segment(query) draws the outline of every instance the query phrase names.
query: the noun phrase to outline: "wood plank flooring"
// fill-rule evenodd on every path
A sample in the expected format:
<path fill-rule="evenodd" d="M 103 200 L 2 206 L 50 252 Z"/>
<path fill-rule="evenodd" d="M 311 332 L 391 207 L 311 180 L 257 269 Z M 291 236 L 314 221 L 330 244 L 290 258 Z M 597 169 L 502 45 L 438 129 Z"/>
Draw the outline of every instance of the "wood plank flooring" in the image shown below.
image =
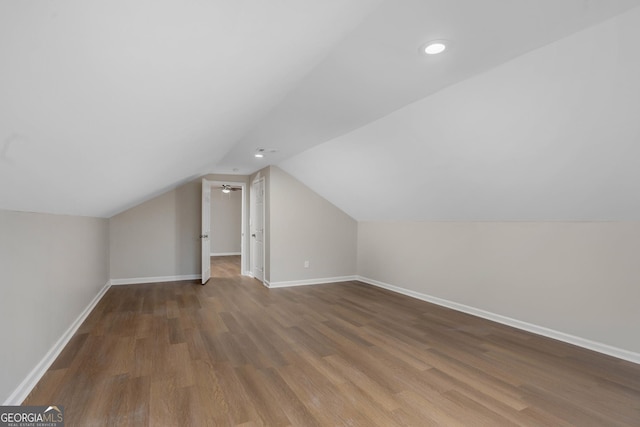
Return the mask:
<path fill-rule="evenodd" d="M 640 426 L 640 366 L 355 282 L 269 290 L 255 280 L 238 276 L 238 256 L 212 260 L 213 278 L 205 287 L 193 282 L 112 286 L 24 403 L 31 405 L 64 404 L 67 426 L 437 426 Z"/>

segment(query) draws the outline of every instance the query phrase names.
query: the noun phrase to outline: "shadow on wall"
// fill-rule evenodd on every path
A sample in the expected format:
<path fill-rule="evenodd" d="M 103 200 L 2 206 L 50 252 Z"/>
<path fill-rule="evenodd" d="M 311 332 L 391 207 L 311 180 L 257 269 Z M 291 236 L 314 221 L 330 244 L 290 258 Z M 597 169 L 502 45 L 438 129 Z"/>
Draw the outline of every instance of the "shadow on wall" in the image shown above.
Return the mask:
<path fill-rule="evenodd" d="M 176 222 L 174 229 L 176 243 L 173 248 L 175 264 L 178 275 L 192 274 L 195 272 L 199 272 L 201 268 L 199 231 L 201 227 L 201 183 L 198 181 L 191 182 L 177 189 L 174 201 L 175 220 Z"/>

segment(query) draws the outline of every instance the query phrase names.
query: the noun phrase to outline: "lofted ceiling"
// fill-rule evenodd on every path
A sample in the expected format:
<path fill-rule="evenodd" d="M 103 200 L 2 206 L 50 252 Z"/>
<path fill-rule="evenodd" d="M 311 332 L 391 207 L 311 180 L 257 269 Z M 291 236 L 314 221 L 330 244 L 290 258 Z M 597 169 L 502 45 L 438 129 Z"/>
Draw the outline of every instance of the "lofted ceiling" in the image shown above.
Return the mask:
<path fill-rule="evenodd" d="M 525 54 L 490 70 L 452 85 L 366 125 L 282 161 L 279 166 L 358 220 L 426 221 L 640 221 L 640 18 L 640 7 L 617 17 Z"/>
<path fill-rule="evenodd" d="M 376 135 L 353 139 L 358 132 L 370 132 L 380 120 L 390 120 L 407 105 L 429 101 L 460 82 L 477 78 L 506 62 L 617 15 L 639 4 L 637 0 L 341 0 L 95 1 L 36 1 L 8 0 L 0 3 L 0 208 L 5 209 L 108 217 L 189 179 L 209 172 L 246 174 L 277 163 L 356 218 L 401 218 L 398 213 L 373 202 L 378 193 L 344 202 L 359 187 L 344 184 L 352 175 L 365 176 L 377 188 L 385 188 L 391 177 L 379 171 L 405 169 L 407 174 L 396 178 L 405 182 L 420 182 L 422 168 L 403 168 L 404 161 L 416 157 L 415 147 L 407 142 L 410 138 L 380 140 Z M 489 211 L 467 211 L 463 205 L 452 204 L 438 212 L 421 207 L 419 218 L 501 217 Z M 449 39 L 449 49 L 441 56 L 427 57 L 419 53 L 419 46 L 431 39 Z M 368 152 L 368 143 L 380 153 L 362 170 L 355 168 L 363 159 L 349 153 Z M 452 168 L 431 169 L 429 176 L 446 184 Z M 258 147 L 277 150 L 261 160 L 252 156 Z M 443 197 L 441 187 L 433 197 Z M 444 130 L 439 145 L 447 138 Z"/>
<path fill-rule="evenodd" d="M 253 124 L 274 106 L 349 32 L 376 6 L 378 0 L 98 0 L 55 0 L 39 1 L 7 0 L 0 2 L 0 208 L 8 209 L 107 217 L 193 177 L 209 171 Z"/>

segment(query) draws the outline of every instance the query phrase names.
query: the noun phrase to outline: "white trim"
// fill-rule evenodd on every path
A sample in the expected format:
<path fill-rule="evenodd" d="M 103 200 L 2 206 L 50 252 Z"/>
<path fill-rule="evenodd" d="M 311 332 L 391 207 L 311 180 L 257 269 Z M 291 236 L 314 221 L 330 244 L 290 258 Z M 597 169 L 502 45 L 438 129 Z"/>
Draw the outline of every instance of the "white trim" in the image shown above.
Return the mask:
<path fill-rule="evenodd" d="M 249 224 L 249 235 L 252 235 L 253 228 L 254 226 L 253 221 L 255 218 L 253 213 L 255 210 L 255 200 L 254 185 L 262 180 L 262 229 L 262 280 L 264 284 L 268 283 L 266 280 L 266 252 L 267 230 L 266 215 L 267 193 L 267 181 L 260 171 L 258 171 L 254 180 L 250 182 L 249 197 L 249 209 L 250 213 Z M 253 277 L 257 278 L 255 270 L 255 264 L 254 260 L 255 254 L 255 247 L 253 239 L 249 238 L 250 249 L 249 247 L 250 259 L 249 268 Z"/>
<path fill-rule="evenodd" d="M 581 347 L 635 363 L 640 364 L 640 353 L 637 353 L 562 332 L 504 316 L 473 307 L 410 290 L 361 276 L 356 276 L 355 280 L 378 287 L 452 309 L 516 328 Z"/>
<path fill-rule="evenodd" d="M 210 253 L 210 256 L 234 256 L 241 255 L 241 252 L 223 252 L 219 253 Z"/>
<path fill-rule="evenodd" d="M 273 282 L 265 281 L 263 282 L 267 287 L 272 288 L 279 288 L 301 286 L 313 285 L 330 283 L 334 283 L 357 280 L 357 276 L 341 276 L 339 277 L 322 278 L 291 281 Z"/>
<path fill-rule="evenodd" d="M 98 303 L 110 287 L 111 283 L 107 282 L 94 298 L 90 302 L 71 325 L 51 348 L 41 360 L 31 371 L 3 404 L 5 406 L 19 406 L 27 397 L 59 355 L 81 325 Z"/>
<path fill-rule="evenodd" d="M 167 276 L 149 277 L 128 278 L 120 279 L 111 279 L 111 285 L 117 286 L 120 285 L 141 284 L 152 283 L 168 282 L 188 280 L 198 280 L 202 278 L 201 274 L 192 274 L 188 275 Z"/>
<path fill-rule="evenodd" d="M 212 226 L 211 222 L 213 201 L 212 200 L 212 191 L 214 183 L 203 177 L 201 187 L 201 203 L 200 240 L 200 260 L 201 284 L 204 285 L 211 277 L 211 266 L 209 253 L 211 252 L 212 242 L 211 236 L 212 234 Z"/>

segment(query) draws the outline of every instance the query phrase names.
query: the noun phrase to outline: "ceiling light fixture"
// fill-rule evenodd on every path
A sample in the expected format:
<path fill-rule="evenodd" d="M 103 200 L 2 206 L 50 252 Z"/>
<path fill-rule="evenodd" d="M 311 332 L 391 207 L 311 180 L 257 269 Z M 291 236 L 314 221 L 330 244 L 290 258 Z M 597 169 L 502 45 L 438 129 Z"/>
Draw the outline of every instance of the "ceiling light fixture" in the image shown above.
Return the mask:
<path fill-rule="evenodd" d="M 229 185 L 223 185 L 222 188 L 222 192 L 226 194 L 230 193 L 231 190 Z"/>
<path fill-rule="evenodd" d="M 441 40 L 436 40 L 438 41 L 431 41 L 425 44 L 423 49 L 425 54 L 432 55 L 438 54 L 443 52 L 446 50 L 446 46 L 445 42 Z"/>
<path fill-rule="evenodd" d="M 259 158 L 263 158 L 264 156 L 265 149 L 263 148 L 259 148 L 256 150 L 256 154 L 255 152 L 254 157 Z"/>

